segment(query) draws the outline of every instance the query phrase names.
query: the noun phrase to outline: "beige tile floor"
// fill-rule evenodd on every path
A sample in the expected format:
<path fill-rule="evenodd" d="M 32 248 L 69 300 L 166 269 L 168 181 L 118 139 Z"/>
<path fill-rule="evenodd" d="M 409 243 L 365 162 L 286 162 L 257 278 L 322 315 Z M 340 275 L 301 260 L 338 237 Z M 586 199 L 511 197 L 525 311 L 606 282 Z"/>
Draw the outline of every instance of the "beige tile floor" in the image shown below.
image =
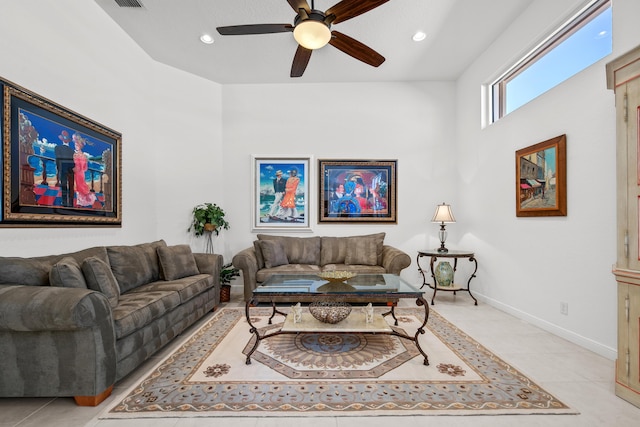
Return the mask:
<path fill-rule="evenodd" d="M 404 427 L 421 426 L 473 427 L 494 426 L 543 427 L 640 426 L 640 409 L 615 396 L 614 391 L 614 362 L 502 312 L 480 301 L 479 306 L 474 306 L 468 295 L 439 294 L 436 300 L 435 310 L 574 409 L 581 415 L 452 416 L 404 417 L 348 417 L 296 418 L 175 418 L 120 420 L 98 420 L 98 415 L 139 379 L 147 369 L 161 361 L 193 331 L 197 324 L 124 380 L 117 384 L 112 397 L 96 408 L 77 407 L 71 398 L 48 399 L 44 398 L 0 399 L 0 426 L 41 427 L 62 427 L 79 426 L 102 427 L 128 426 L 143 427 L 192 427 L 213 426 L 236 427 L 298 427 L 302 424 L 306 427 L 351 427 L 355 425 L 380 426 L 388 427 L 395 422 L 402 423 Z M 233 286 L 231 306 L 241 305 L 240 287 Z"/>

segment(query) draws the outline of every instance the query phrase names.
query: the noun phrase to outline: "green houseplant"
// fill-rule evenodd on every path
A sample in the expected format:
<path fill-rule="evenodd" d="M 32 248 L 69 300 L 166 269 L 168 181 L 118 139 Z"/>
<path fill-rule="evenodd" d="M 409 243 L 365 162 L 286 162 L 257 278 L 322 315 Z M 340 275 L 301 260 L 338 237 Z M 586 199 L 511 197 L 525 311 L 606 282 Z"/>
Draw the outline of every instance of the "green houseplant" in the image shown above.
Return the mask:
<path fill-rule="evenodd" d="M 233 278 L 240 276 L 240 272 L 237 268 L 233 267 L 232 263 L 228 263 L 223 266 L 220 272 L 220 281 L 221 285 L 229 285 Z"/>
<path fill-rule="evenodd" d="M 237 268 L 233 267 L 232 263 L 230 263 L 223 265 L 223 266 L 220 272 L 221 294 L 220 297 L 220 302 L 229 302 L 230 298 L 230 283 L 233 278 L 240 276 L 240 272 Z"/>
<path fill-rule="evenodd" d="M 206 231 L 214 232 L 218 236 L 220 229 L 229 229 L 229 224 L 225 219 L 225 214 L 224 210 L 214 203 L 204 203 L 198 205 L 193 208 L 192 215 L 193 215 L 192 222 L 188 230 L 189 231 L 193 230 L 194 234 L 197 236 L 201 236 Z"/>

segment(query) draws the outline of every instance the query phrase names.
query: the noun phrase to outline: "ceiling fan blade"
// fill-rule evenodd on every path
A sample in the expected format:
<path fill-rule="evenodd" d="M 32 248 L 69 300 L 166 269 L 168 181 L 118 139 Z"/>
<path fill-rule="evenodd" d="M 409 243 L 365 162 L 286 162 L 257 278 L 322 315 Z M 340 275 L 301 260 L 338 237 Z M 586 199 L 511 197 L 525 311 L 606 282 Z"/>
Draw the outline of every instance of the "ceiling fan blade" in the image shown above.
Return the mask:
<path fill-rule="evenodd" d="M 287 0 L 289 4 L 297 14 L 300 8 L 304 9 L 309 13 L 311 10 L 311 8 L 306 0 Z"/>
<path fill-rule="evenodd" d="M 294 56 L 291 70 L 290 77 L 301 77 L 303 74 L 309 62 L 312 53 L 312 49 L 307 49 L 299 45 Z"/>
<path fill-rule="evenodd" d="M 217 31 L 222 35 L 239 35 L 262 34 L 274 33 L 289 32 L 293 31 L 293 26 L 289 24 L 252 24 L 250 25 L 241 25 L 231 26 L 217 27 Z"/>
<path fill-rule="evenodd" d="M 336 24 L 348 20 L 367 12 L 385 3 L 390 0 L 342 0 L 342 1 L 334 5 L 325 12 L 326 16 L 334 15 L 336 18 L 331 24 Z"/>
<path fill-rule="evenodd" d="M 374 50 L 360 42 L 344 34 L 334 30 L 332 33 L 332 37 L 329 43 L 333 46 L 356 59 L 375 67 L 380 66 L 385 60 L 385 58 Z"/>

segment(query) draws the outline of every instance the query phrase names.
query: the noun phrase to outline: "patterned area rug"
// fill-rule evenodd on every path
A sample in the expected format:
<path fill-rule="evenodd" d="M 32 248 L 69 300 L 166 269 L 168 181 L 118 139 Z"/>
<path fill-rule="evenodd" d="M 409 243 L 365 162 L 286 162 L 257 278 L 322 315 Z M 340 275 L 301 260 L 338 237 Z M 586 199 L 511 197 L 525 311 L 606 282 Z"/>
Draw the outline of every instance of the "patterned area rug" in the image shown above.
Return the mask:
<path fill-rule="evenodd" d="M 423 365 L 423 359 L 413 342 L 389 335 L 308 333 L 276 335 L 261 342 L 251 358 L 252 364 L 246 365 L 246 356 L 254 342 L 242 308 L 222 308 L 178 349 L 99 418 L 254 416 L 323 416 L 434 415 L 563 414 L 576 413 L 432 310 L 428 321 L 426 333 L 418 339 L 429 357 L 430 366 Z M 398 308 L 396 312 L 400 328 L 413 337 L 425 314 L 422 308 Z M 271 308 L 254 308 L 251 312 L 253 324 L 263 332 L 279 327 L 282 316 L 277 316 L 273 325 L 268 325 Z"/>

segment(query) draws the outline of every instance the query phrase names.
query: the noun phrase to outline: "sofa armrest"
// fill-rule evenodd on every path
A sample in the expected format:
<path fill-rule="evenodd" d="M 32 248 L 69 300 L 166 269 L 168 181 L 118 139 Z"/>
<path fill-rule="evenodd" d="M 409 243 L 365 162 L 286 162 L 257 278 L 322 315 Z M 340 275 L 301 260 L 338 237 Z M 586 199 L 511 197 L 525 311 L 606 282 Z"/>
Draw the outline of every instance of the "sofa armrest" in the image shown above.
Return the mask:
<path fill-rule="evenodd" d="M 384 245 L 382 255 L 382 265 L 387 273 L 390 274 L 400 275 L 400 272 L 411 264 L 411 259 L 408 254 L 398 249 L 388 245 Z"/>
<path fill-rule="evenodd" d="M 218 287 L 220 286 L 220 272 L 223 266 L 223 256 L 218 254 L 198 253 L 193 253 L 198 269 L 201 274 L 209 274 L 213 276 L 215 286 Z"/>
<path fill-rule="evenodd" d="M 107 297 L 89 289 L 63 288 L 44 286 L 0 285 L 0 379 L 0 397 L 53 396 L 73 396 L 93 399 L 98 395 L 100 400 L 109 395 L 115 381 L 117 360 L 114 328 L 111 309 Z"/>
<path fill-rule="evenodd" d="M 0 330 L 13 331 L 50 331 L 84 329 L 103 324 L 112 329 L 113 325 L 111 311 L 108 300 L 103 294 L 87 289 L 54 287 L 44 286 L 0 285 Z"/>
<path fill-rule="evenodd" d="M 233 266 L 239 269 L 242 273 L 244 284 L 244 297 L 245 301 L 249 301 L 253 294 L 253 290 L 257 287 L 256 276 L 258 269 L 258 264 L 254 246 L 241 251 L 233 257 L 232 262 Z"/>

